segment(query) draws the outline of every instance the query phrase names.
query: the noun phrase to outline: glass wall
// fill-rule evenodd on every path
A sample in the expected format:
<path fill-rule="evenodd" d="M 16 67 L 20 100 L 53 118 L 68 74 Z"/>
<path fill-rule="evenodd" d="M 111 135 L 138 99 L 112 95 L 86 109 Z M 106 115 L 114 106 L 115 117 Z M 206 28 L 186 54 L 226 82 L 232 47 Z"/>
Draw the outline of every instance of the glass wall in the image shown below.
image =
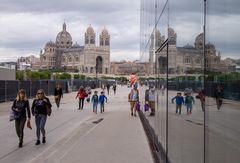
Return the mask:
<path fill-rule="evenodd" d="M 240 58 L 239 54 L 240 50 L 240 33 L 238 30 L 240 17 L 240 13 L 238 9 L 240 2 L 237 0 L 224 1 L 210 0 L 203 1 L 179 0 L 141 0 L 141 45 L 140 52 L 142 61 L 149 62 L 149 74 L 144 78 L 148 78 L 148 85 L 141 88 L 143 92 L 154 87 L 156 96 L 155 101 L 155 116 L 150 115 L 151 110 L 144 112 L 153 129 L 164 152 L 165 162 L 180 163 L 237 163 L 240 159 L 240 143 L 239 139 L 240 131 Z M 182 97 L 184 104 L 180 105 Z"/>
<path fill-rule="evenodd" d="M 206 105 L 207 109 L 206 116 L 206 136 L 207 140 L 206 145 L 206 162 L 229 163 L 240 163 L 240 110 L 239 95 L 240 90 L 239 73 L 230 71 L 228 70 L 235 69 L 235 66 L 239 66 L 240 50 L 240 34 L 239 30 L 240 20 L 240 9 L 239 11 L 240 1 L 236 0 L 224 0 L 220 1 L 214 0 L 208 0 L 206 8 L 206 74 L 208 77 L 206 80 L 207 93 L 217 97 L 217 100 L 208 96 L 206 100 Z M 211 57 L 213 54 L 214 58 Z"/>

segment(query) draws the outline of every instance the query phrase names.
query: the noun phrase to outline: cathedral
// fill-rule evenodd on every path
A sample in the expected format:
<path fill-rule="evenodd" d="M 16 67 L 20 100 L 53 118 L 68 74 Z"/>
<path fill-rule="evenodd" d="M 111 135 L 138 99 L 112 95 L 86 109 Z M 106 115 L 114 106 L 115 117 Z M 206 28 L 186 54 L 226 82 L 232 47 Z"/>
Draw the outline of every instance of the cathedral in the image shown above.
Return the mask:
<path fill-rule="evenodd" d="M 65 22 L 64 22 L 62 27 L 62 31 L 57 34 L 55 42 L 50 41 L 45 44 L 44 50 L 40 50 L 40 69 L 61 69 L 78 72 L 86 74 L 97 74 L 95 73 L 104 74 L 110 74 L 110 36 L 106 28 L 103 29 L 99 37 L 99 47 L 96 43 L 96 34 L 91 24 L 87 29 L 85 33 L 85 45 L 83 46 L 78 45 L 77 43 L 73 44 L 72 38 L 71 34 L 67 30 L 67 26 Z"/>
<path fill-rule="evenodd" d="M 155 73 L 164 74 L 167 72 L 167 65 L 168 67 L 168 74 L 175 74 L 198 73 L 202 73 L 204 66 L 204 36 L 201 32 L 195 39 L 194 46 L 188 44 L 182 47 L 177 47 L 177 35 L 173 29 L 169 27 L 168 30 L 168 58 L 167 55 L 167 51 L 166 47 L 159 51 L 158 52 L 159 47 L 163 44 L 166 39 L 164 35 L 163 37 L 158 29 L 155 30 L 155 40 L 152 34 L 151 41 L 151 45 L 149 49 L 149 62 L 153 64 L 150 65 L 150 74 L 157 74 Z M 218 53 L 215 47 L 212 43 L 207 43 L 205 49 L 206 47 L 206 54 L 205 63 L 207 71 L 216 71 L 227 72 L 232 71 L 232 67 L 221 59 L 220 51 Z M 156 65 L 154 65 L 154 52 L 156 49 L 155 62 L 156 60 Z M 155 41 L 155 47 L 154 49 L 154 42 Z M 156 70 L 154 67 L 156 66 Z"/>

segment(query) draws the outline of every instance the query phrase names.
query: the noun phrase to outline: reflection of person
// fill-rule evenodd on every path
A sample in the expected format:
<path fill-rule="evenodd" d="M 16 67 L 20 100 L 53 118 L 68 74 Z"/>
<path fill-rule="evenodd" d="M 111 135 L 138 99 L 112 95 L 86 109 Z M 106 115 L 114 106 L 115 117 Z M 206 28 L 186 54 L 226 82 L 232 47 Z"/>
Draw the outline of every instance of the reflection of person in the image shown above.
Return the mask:
<path fill-rule="evenodd" d="M 139 90 L 137 89 L 137 85 L 134 85 L 134 87 L 131 91 L 128 96 L 128 101 L 130 102 L 131 116 L 134 116 L 132 115 L 136 116 L 136 105 L 139 100 Z"/>
<path fill-rule="evenodd" d="M 109 96 L 110 84 L 108 82 L 107 85 L 106 84 L 108 94 Z"/>
<path fill-rule="evenodd" d="M 200 100 L 201 104 L 202 111 L 205 111 L 205 92 L 202 88 L 200 91 L 199 89 L 198 95 L 195 97 Z"/>
<path fill-rule="evenodd" d="M 220 110 L 221 105 L 222 107 L 222 103 L 223 99 L 222 101 L 224 93 L 223 92 L 223 88 L 219 85 L 218 85 L 215 90 L 214 94 L 216 99 L 217 109 Z"/>
<path fill-rule="evenodd" d="M 145 93 L 145 102 L 148 103 L 151 110 L 151 112 L 149 116 L 154 116 L 155 114 L 155 90 L 153 86 L 150 86 L 150 89 L 146 90 Z"/>
<path fill-rule="evenodd" d="M 55 100 L 56 106 L 57 104 L 57 108 L 59 108 L 61 99 L 63 96 L 63 92 L 61 87 L 60 84 L 57 84 L 57 85 L 54 91 Z"/>
<path fill-rule="evenodd" d="M 116 90 L 117 86 L 115 83 L 113 86 L 114 96 L 116 94 Z"/>
<path fill-rule="evenodd" d="M 133 73 L 129 76 L 130 86 L 131 88 L 134 84 L 135 83 L 137 82 L 138 78 L 135 73 Z"/>
<path fill-rule="evenodd" d="M 35 115 L 35 122 L 37 130 L 36 132 L 37 138 L 36 144 L 34 145 L 39 145 L 40 143 L 40 131 L 42 134 L 42 143 L 46 143 L 45 125 L 47 120 L 48 110 L 48 108 L 51 108 L 52 106 L 49 100 L 46 96 L 43 90 L 41 89 L 37 91 L 37 94 L 36 99 L 34 99 L 31 110 L 34 117 Z"/>
<path fill-rule="evenodd" d="M 13 103 L 12 108 L 12 109 L 15 113 L 15 127 L 17 135 L 19 139 L 19 148 L 21 148 L 23 143 L 24 132 L 24 128 L 26 120 L 26 116 L 30 122 L 31 114 L 30 115 L 29 101 L 27 99 L 26 95 L 25 90 L 22 89 L 18 91 L 17 96 Z M 26 115 L 27 112 L 27 117 Z"/>
<path fill-rule="evenodd" d="M 192 104 L 195 102 L 193 96 L 192 98 L 191 93 L 186 93 L 185 102 L 185 103 L 187 110 L 187 115 L 192 114 Z"/>
<path fill-rule="evenodd" d="M 80 87 L 76 96 L 76 98 L 79 97 L 79 106 L 78 110 L 81 110 L 79 109 L 83 110 L 84 103 L 85 97 L 89 96 L 88 95 L 85 90 L 83 86 L 80 86 Z"/>
<path fill-rule="evenodd" d="M 107 103 L 107 98 L 104 94 L 104 92 L 101 92 L 101 95 L 99 97 L 100 109 L 101 113 L 104 112 L 104 107 L 105 99 Z"/>
<path fill-rule="evenodd" d="M 180 92 L 176 94 L 178 95 L 172 98 L 172 102 L 173 104 L 175 99 L 176 102 L 176 115 L 177 113 L 181 114 L 182 103 L 183 105 L 184 103 L 184 99 Z"/>
<path fill-rule="evenodd" d="M 96 92 L 95 90 L 91 100 L 93 104 L 93 112 L 97 114 L 97 109 L 98 101 L 99 101 L 98 98 L 97 92 L 98 94 L 97 90 Z"/>

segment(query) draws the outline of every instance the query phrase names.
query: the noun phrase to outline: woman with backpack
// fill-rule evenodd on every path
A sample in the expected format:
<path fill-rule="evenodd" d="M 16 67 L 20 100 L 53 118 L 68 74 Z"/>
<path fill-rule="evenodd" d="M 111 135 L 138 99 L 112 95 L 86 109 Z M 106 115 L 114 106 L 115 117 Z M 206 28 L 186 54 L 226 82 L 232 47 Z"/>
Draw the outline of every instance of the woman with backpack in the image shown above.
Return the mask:
<path fill-rule="evenodd" d="M 40 140 L 40 131 L 42 134 L 42 142 L 43 144 L 46 143 L 45 125 L 47 120 L 47 115 L 50 116 L 51 112 L 51 108 L 52 106 L 49 100 L 46 96 L 43 90 L 41 89 L 40 88 L 37 92 L 36 99 L 34 99 L 31 110 L 32 110 L 32 115 L 35 116 L 35 122 L 37 130 L 36 129 L 37 140 L 35 144 L 35 145 L 39 145 L 41 143 Z"/>
<path fill-rule="evenodd" d="M 27 118 L 30 123 L 31 114 L 30 113 L 29 102 L 26 96 L 25 90 L 24 89 L 20 89 L 17 94 L 17 96 L 13 103 L 12 108 L 13 113 L 14 111 L 15 126 L 16 132 L 19 139 L 19 148 L 22 148 L 23 142 L 24 132 L 24 128 Z"/>

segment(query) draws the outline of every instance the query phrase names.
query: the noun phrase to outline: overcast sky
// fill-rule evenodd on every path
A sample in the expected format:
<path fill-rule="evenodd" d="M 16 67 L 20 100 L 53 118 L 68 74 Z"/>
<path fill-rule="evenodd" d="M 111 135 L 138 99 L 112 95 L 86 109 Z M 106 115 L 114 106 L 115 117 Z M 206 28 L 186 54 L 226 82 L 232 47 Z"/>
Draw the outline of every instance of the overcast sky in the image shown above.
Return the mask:
<path fill-rule="evenodd" d="M 39 1 L 27 0 L 1 0 L 0 7 L 0 62 L 7 61 L 14 61 L 21 56 L 35 55 L 39 56 L 40 49 L 44 48 L 45 43 L 50 40 L 55 41 L 56 36 L 62 29 L 62 25 L 65 19 L 67 26 L 67 30 L 72 36 L 73 42 L 84 46 L 84 34 L 88 26 L 91 24 L 95 31 L 98 45 L 99 34 L 105 25 L 111 36 L 111 61 L 122 60 L 134 60 L 139 59 L 140 17 L 140 0 L 85 0 L 70 0 L 66 1 L 62 0 L 43 0 Z M 221 52 L 224 58 L 229 57 L 239 58 L 240 44 L 240 34 L 239 30 L 240 22 L 240 0 L 227 0 L 219 2 L 216 0 L 211 0 L 208 12 L 212 14 L 208 18 L 208 40 L 216 45 L 217 50 Z M 178 46 L 182 46 L 188 43 L 193 44 L 196 36 L 202 32 L 203 14 L 203 0 L 191 1 L 193 0 L 170 0 L 170 25 L 174 28 L 177 33 Z M 163 5 L 160 0 L 159 6 Z"/>
<path fill-rule="evenodd" d="M 140 1 L 138 0 L 89 0 L 85 1 L 79 0 L 67 0 L 69 1 L 59 0 L 52 1 L 46 0 L 37 1 L 29 0 L 1 0 L 0 7 L 0 61 L 16 61 L 16 58 L 23 56 L 34 55 L 39 56 L 40 49 L 44 48 L 45 43 L 50 40 L 55 41 L 57 35 L 62 29 L 62 25 L 65 19 L 67 26 L 67 30 L 71 35 L 74 42 L 84 46 L 84 34 L 88 26 L 91 24 L 96 33 L 97 44 L 99 44 L 99 34 L 105 26 L 111 35 L 111 60 L 134 60 L 139 59 L 139 37 L 140 25 L 139 27 L 140 19 Z"/>

